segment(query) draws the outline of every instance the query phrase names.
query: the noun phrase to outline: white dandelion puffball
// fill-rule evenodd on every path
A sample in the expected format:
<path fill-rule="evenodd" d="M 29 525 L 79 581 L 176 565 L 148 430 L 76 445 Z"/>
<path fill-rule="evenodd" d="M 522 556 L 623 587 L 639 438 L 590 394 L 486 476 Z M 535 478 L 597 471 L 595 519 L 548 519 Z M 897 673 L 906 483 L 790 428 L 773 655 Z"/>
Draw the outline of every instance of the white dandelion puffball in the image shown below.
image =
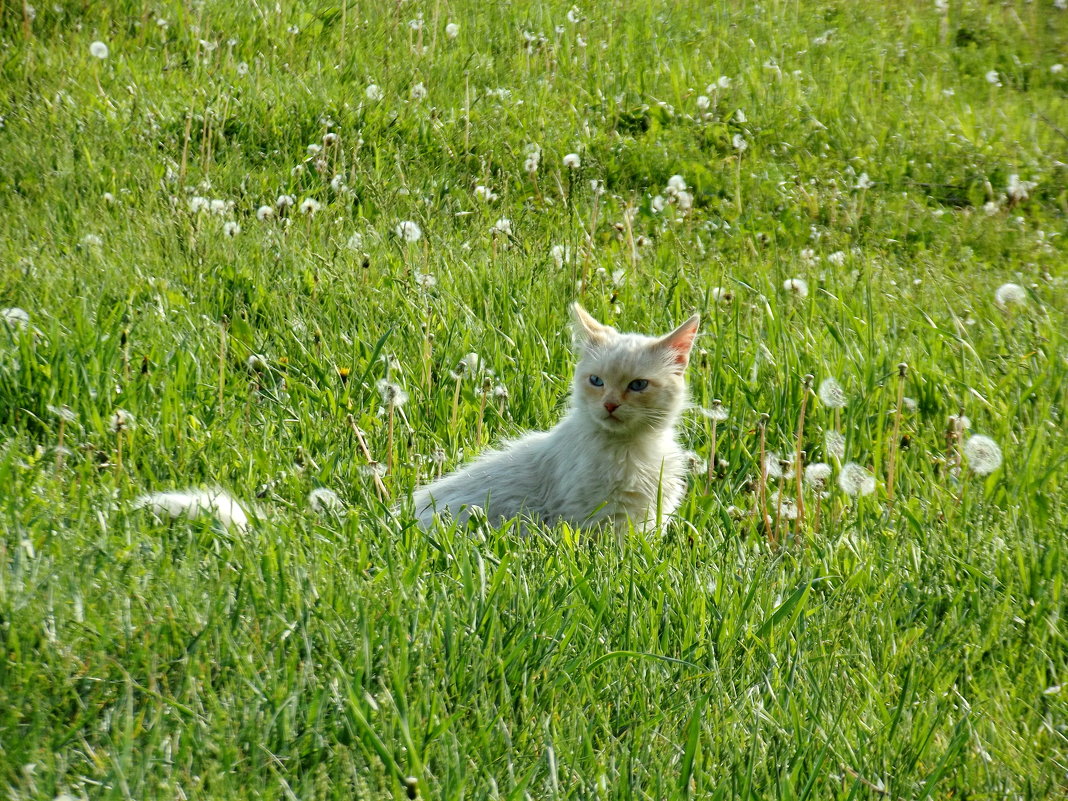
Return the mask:
<path fill-rule="evenodd" d="M 733 294 L 729 289 L 722 287 L 713 287 L 710 292 L 710 295 L 713 301 L 717 303 L 730 303 L 733 299 Z"/>
<path fill-rule="evenodd" d="M 366 99 L 376 102 L 382 100 L 384 96 L 384 92 L 380 86 L 372 83 L 366 87 L 365 92 Z"/>
<path fill-rule="evenodd" d="M 830 377 L 823 380 L 819 386 L 818 391 L 818 396 L 822 404 L 827 407 L 832 409 L 845 407 L 847 403 L 847 397 L 843 388 L 836 379 Z"/>
<path fill-rule="evenodd" d="M 963 448 L 964 454 L 968 461 L 969 468 L 978 475 L 988 475 L 1002 465 L 1002 453 L 1000 448 L 994 440 L 984 435 L 973 435 L 965 443 Z"/>
<path fill-rule="evenodd" d="M 292 195 L 282 194 L 276 200 L 276 208 L 281 211 L 296 204 L 296 199 Z"/>
<path fill-rule="evenodd" d="M 505 236 L 510 236 L 512 233 L 511 221 L 507 218 L 501 217 L 491 226 L 490 230 L 491 234 L 497 234 Z"/>
<path fill-rule="evenodd" d="M 343 511 L 344 505 L 337 493 L 330 489 L 323 487 L 318 487 L 310 491 L 307 501 L 309 506 L 313 512 L 320 514 L 327 513 L 337 513 Z"/>
<path fill-rule="evenodd" d="M 986 73 L 985 78 L 987 82 L 993 85 L 1001 85 L 999 74 L 996 70 L 991 70 Z"/>
<path fill-rule="evenodd" d="M 109 429 L 114 433 L 118 433 L 133 428 L 135 424 L 135 418 L 129 411 L 120 408 L 115 410 L 109 418 Z"/>
<path fill-rule="evenodd" d="M 29 325 L 30 319 L 30 315 L 23 309 L 16 307 L 0 309 L 0 317 L 6 325 L 12 328 L 26 329 Z"/>
<path fill-rule="evenodd" d="M 674 195 L 687 189 L 687 185 L 684 179 L 681 175 L 677 174 L 670 177 L 667 184 L 666 191 L 669 195 Z"/>
<path fill-rule="evenodd" d="M 698 475 L 704 474 L 707 470 L 707 461 L 703 459 L 700 455 L 693 451 L 686 451 L 683 455 L 683 459 L 687 469 L 690 473 Z"/>
<path fill-rule="evenodd" d="M 223 233 L 228 237 L 232 238 L 237 236 L 242 231 L 240 226 L 237 222 L 229 221 L 223 225 Z"/>
<path fill-rule="evenodd" d="M 1026 289 L 1020 285 L 1013 283 L 1006 283 L 998 287 L 995 293 L 995 301 L 998 307 L 1004 309 L 1013 305 L 1026 305 L 1028 296 Z"/>
<path fill-rule="evenodd" d="M 776 480 L 783 477 L 783 472 L 780 458 L 776 452 L 769 452 L 765 455 L 764 464 L 764 474 L 769 479 Z"/>
<path fill-rule="evenodd" d="M 570 249 L 564 245 L 558 244 L 552 247 L 550 253 L 553 260 L 557 268 L 561 268 L 565 264 L 570 262 Z"/>
<path fill-rule="evenodd" d="M 247 358 L 246 363 L 247 367 L 250 372 L 262 372 L 268 369 L 268 364 L 267 357 L 262 354 L 252 354 Z"/>
<path fill-rule="evenodd" d="M 408 394 L 401 386 L 386 379 L 382 379 L 377 382 L 376 386 L 384 405 L 388 406 L 397 407 L 403 406 L 408 401 Z"/>
<path fill-rule="evenodd" d="M 576 153 L 568 153 L 563 158 L 563 167 L 570 169 L 578 169 L 581 165 L 581 161 L 579 155 Z"/>
<path fill-rule="evenodd" d="M 711 406 L 707 409 L 701 408 L 700 413 L 706 418 L 718 423 L 726 421 L 729 417 L 729 409 L 724 406 L 718 399 L 713 401 Z"/>
<path fill-rule="evenodd" d="M 838 478 L 838 483 L 843 492 L 851 496 L 861 496 L 868 495 L 874 492 L 876 487 L 875 477 L 864 467 L 854 462 L 844 464 Z"/>
<path fill-rule="evenodd" d="M 301 213 L 308 215 L 313 215 L 321 209 L 321 204 L 316 200 L 312 198 L 305 198 L 301 203 L 299 208 L 300 208 Z"/>
<path fill-rule="evenodd" d="M 258 207 L 256 214 L 258 221 L 265 221 L 273 217 L 275 212 L 273 207 L 266 205 Z"/>
<path fill-rule="evenodd" d="M 209 490 L 194 490 L 159 492 L 141 496 L 132 503 L 132 509 L 146 508 L 158 517 L 167 517 L 174 519 L 185 516 L 192 519 L 203 515 L 213 517 L 225 528 L 235 528 L 241 531 L 247 530 L 248 520 L 246 512 L 238 501 L 221 489 L 216 488 Z"/>
<path fill-rule="evenodd" d="M 832 475 L 832 469 L 830 465 L 826 463 L 819 462 L 806 465 L 804 472 L 804 482 L 812 488 L 819 490 L 824 488 Z"/>
<path fill-rule="evenodd" d="M 874 186 L 874 182 L 870 178 L 866 172 L 862 172 L 857 181 L 855 187 L 856 189 L 865 190 Z"/>
<path fill-rule="evenodd" d="M 91 55 L 94 57 L 102 60 L 108 58 L 109 54 L 109 48 L 103 41 L 95 41 L 90 44 L 89 50 Z"/>
<path fill-rule="evenodd" d="M 427 90 L 425 86 L 421 81 L 412 86 L 410 92 L 411 98 L 416 101 L 420 101 L 426 98 L 427 94 Z"/>
<path fill-rule="evenodd" d="M 459 31 L 459 25 L 451 22 L 446 25 L 445 30 L 446 37 L 450 39 L 454 39 L 458 37 Z"/>
<path fill-rule="evenodd" d="M 348 239 L 346 243 L 347 248 L 353 250 L 359 250 L 363 244 L 363 235 L 358 232 L 354 232 Z"/>
<path fill-rule="evenodd" d="M 829 430 L 825 432 L 824 445 L 824 450 L 826 457 L 840 462 L 844 459 L 845 451 L 845 439 L 843 435 L 837 431 L 833 430 Z"/>
<path fill-rule="evenodd" d="M 784 281 L 783 285 L 783 289 L 797 299 L 801 300 L 806 298 L 809 292 L 807 282 L 799 278 L 789 278 Z"/>
<path fill-rule="evenodd" d="M 706 95 L 699 95 L 696 99 L 696 105 L 699 111 L 706 111 L 710 107 L 711 103 L 710 98 Z"/>
<path fill-rule="evenodd" d="M 748 144 L 744 137 L 740 134 L 734 134 L 732 140 L 732 144 L 735 149 L 739 151 L 739 153 L 744 152 L 748 148 Z"/>
<path fill-rule="evenodd" d="M 396 235 L 405 242 L 416 242 L 422 237 L 422 231 L 419 225 L 415 221 L 405 220 L 397 224 L 394 230 Z"/>

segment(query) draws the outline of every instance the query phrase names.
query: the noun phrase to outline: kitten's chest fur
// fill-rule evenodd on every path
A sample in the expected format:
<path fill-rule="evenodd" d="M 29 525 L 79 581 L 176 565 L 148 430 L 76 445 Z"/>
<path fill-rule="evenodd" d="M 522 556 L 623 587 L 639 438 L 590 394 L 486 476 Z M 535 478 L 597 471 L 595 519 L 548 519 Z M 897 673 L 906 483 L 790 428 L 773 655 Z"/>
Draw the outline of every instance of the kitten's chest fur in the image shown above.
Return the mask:
<path fill-rule="evenodd" d="M 670 431 L 651 433 L 632 439 L 615 439 L 597 431 L 583 431 L 582 426 L 568 425 L 566 420 L 550 433 L 562 456 L 556 466 L 557 492 L 566 518 L 576 523 L 585 518 L 590 526 L 606 520 L 620 525 L 628 519 L 640 528 L 655 524 L 658 512 L 666 517 L 677 507 L 682 491 L 680 452 Z"/>

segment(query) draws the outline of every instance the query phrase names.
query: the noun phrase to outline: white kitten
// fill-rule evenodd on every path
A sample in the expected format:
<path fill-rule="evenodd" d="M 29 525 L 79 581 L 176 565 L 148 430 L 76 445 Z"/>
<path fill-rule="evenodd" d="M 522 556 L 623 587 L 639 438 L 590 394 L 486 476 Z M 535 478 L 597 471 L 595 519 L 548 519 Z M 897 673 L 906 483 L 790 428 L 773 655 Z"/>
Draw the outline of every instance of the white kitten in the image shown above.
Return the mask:
<path fill-rule="evenodd" d="M 550 525 L 562 521 L 587 530 L 607 523 L 647 528 L 660 524 L 678 507 L 685 489 L 684 462 L 675 438 L 675 424 L 687 401 L 684 373 L 700 320 L 696 314 L 670 334 L 659 338 L 620 332 L 598 322 L 576 303 L 573 308 L 575 340 L 581 356 L 574 375 L 571 407 L 566 417 L 548 432 L 534 432 L 487 453 L 461 469 L 415 491 L 413 499 L 419 526 L 426 528 L 433 524 L 435 512 L 446 511 L 464 521 L 474 505 L 482 508 L 492 525 L 518 517 Z"/>

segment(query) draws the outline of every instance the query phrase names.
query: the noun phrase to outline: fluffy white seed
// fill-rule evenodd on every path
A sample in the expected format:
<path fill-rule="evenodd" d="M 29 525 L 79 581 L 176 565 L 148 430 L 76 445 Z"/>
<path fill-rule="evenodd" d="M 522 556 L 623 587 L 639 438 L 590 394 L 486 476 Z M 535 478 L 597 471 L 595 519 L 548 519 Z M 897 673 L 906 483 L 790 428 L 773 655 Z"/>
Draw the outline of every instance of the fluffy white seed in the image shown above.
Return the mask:
<path fill-rule="evenodd" d="M 982 435 L 973 435 L 964 444 L 964 454 L 968 461 L 969 468 L 978 475 L 987 475 L 1000 467 L 1003 461 L 1001 449 L 992 438 Z"/>

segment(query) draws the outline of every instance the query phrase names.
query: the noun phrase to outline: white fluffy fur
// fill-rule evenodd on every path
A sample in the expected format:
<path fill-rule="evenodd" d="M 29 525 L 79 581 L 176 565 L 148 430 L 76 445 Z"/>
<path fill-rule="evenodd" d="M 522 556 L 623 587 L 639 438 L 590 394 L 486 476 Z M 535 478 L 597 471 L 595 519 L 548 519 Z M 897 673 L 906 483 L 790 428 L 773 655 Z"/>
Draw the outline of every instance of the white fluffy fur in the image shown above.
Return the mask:
<path fill-rule="evenodd" d="M 140 496 L 132 503 L 132 509 L 147 508 L 158 517 L 178 518 L 183 516 L 193 518 L 203 515 L 215 518 L 225 528 L 235 528 L 244 532 L 248 525 L 248 516 L 239 502 L 220 488 L 213 488 L 208 490 L 197 489 L 178 491 L 158 492 Z"/>
<path fill-rule="evenodd" d="M 424 528 L 432 525 L 436 513 L 445 511 L 462 520 L 468 518 L 472 506 L 480 507 L 495 526 L 514 517 L 551 525 L 563 521 L 585 530 L 609 524 L 647 528 L 666 520 L 680 504 L 685 488 L 683 453 L 675 441 L 675 425 L 687 399 L 684 373 L 699 321 L 696 315 L 670 334 L 659 338 L 621 332 L 597 322 L 577 304 L 573 305 L 575 338 L 580 357 L 574 377 L 570 410 L 563 420 L 547 432 L 534 432 L 485 454 L 461 469 L 415 491 L 413 499 L 418 522 Z M 633 392 L 628 385 L 637 378 L 649 381 L 647 389 Z M 590 375 L 600 378 L 604 386 L 591 385 Z"/>

